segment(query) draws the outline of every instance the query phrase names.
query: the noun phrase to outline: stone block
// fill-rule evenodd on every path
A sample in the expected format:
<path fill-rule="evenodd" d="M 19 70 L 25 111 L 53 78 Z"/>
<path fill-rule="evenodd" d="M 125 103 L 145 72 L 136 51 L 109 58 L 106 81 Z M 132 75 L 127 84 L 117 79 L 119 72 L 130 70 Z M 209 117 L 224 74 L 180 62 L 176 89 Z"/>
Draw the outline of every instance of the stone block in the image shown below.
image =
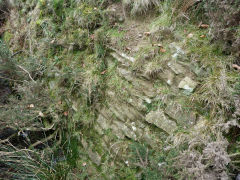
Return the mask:
<path fill-rule="evenodd" d="M 146 120 L 147 122 L 155 125 L 159 128 L 163 130 L 169 134 L 172 134 L 177 128 L 177 126 L 175 122 L 171 120 L 166 116 L 162 110 L 157 110 L 159 111 L 152 111 L 148 114 L 146 116 Z"/>

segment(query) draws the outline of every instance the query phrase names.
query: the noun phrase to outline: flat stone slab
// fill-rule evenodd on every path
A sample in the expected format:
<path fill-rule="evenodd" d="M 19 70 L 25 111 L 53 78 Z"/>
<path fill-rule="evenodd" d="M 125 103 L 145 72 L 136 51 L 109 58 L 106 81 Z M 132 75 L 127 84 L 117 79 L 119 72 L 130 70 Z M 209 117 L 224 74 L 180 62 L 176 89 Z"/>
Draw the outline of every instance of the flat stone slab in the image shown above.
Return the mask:
<path fill-rule="evenodd" d="M 173 119 L 175 119 L 178 124 L 184 127 L 189 127 L 193 126 L 196 122 L 197 118 L 197 116 L 195 112 L 189 109 L 190 110 L 185 109 L 181 109 L 181 105 L 177 103 L 169 103 L 166 108 L 165 111 L 166 114 Z"/>
<path fill-rule="evenodd" d="M 119 128 L 120 132 L 121 130 L 123 134 L 128 137 L 134 140 L 137 140 L 137 137 L 134 130 L 131 129 L 123 123 L 119 121 L 114 121 L 114 126 L 115 124 L 118 130 Z"/>
<path fill-rule="evenodd" d="M 180 64 L 179 64 L 175 61 L 172 61 L 168 62 L 168 65 L 171 69 L 176 75 L 181 74 L 182 74 L 186 73 L 186 69 Z"/>
<path fill-rule="evenodd" d="M 141 92 L 147 96 L 151 98 L 152 97 L 156 96 L 156 92 L 154 88 L 152 83 L 149 82 L 142 79 L 136 77 L 129 71 L 125 69 L 121 68 L 117 68 L 119 75 L 124 78 L 128 81 L 132 83 L 133 87 L 137 90 Z"/>
<path fill-rule="evenodd" d="M 173 86 L 175 75 L 171 70 L 167 69 L 166 70 L 159 74 L 159 78 L 163 80 L 169 85 L 171 86 L 172 84 Z"/>
<path fill-rule="evenodd" d="M 124 58 L 118 54 L 114 52 L 113 52 L 109 54 L 113 55 L 111 56 L 113 57 L 120 63 L 125 66 L 129 67 L 130 65 L 130 63 L 128 59 Z"/>
<path fill-rule="evenodd" d="M 166 116 L 162 110 L 157 110 L 159 111 L 151 111 L 151 112 L 147 114 L 146 119 L 147 122 L 155 125 L 159 128 L 163 130 L 169 134 L 172 134 L 177 128 L 177 126 L 175 122 L 171 120 Z"/>
<path fill-rule="evenodd" d="M 181 80 L 178 86 L 178 88 L 183 89 L 189 92 L 193 92 L 197 85 L 197 82 L 194 81 L 190 78 L 189 77 L 185 77 L 182 81 Z"/>

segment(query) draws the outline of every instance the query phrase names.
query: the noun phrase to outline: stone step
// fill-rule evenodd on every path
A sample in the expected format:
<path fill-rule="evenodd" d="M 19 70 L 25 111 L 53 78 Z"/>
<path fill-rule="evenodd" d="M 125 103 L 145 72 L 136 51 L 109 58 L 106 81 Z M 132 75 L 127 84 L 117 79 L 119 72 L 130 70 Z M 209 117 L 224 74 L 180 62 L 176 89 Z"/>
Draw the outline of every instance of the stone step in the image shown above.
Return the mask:
<path fill-rule="evenodd" d="M 107 47 L 112 51 L 114 51 L 109 54 L 112 55 L 113 58 L 117 59 L 117 61 L 122 62 L 125 64 L 126 63 L 130 63 L 130 64 L 134 62 L 135 62 L 136 59 L 133 57 L 129 56 L 126 54 L 112 47 Z"/>
<path fill-rule="evenodd" d="M 128 61 L 130 60 L 128 60 L 125 58 L 124 58 L 115 52 L 111 52 L 110 55 L 115 59 L 123 66 L 129 67 L 131 62 Z"/>

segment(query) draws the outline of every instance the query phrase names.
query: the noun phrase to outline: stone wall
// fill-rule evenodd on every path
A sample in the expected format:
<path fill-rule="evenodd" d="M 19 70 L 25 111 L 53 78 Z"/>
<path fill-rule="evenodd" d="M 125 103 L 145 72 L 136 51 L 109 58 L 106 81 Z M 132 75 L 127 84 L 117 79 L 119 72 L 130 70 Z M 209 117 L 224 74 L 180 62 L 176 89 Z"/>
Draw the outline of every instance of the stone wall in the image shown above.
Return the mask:
<path fill-rule="evenodd" d="M 117 61 L 117 66 L 116 70 L 117 74 L 125 83 L 120 96 L 119 90 L 113 89 L 106 89 L 106 100 L 103 106 L 99 106 L 98 111 L 99 113 L 94 128 L 101 138 L 101 147 L 110 152 L 117 155 L 122 154 L 118 157 L 122 159 L 128 156 L 126 143 L 136 141 L 143 142 L 154 148 L 159 148 L 164 140 L 169 136 L 173 135 L 180 129 L 186 129 L 195 125 L 199 118 L 198 113 L 192 108 L 186 108 L 188 106 L 185 100 L 189 98 L 188 96 L 196 89 L 198 84 L 195 78 L 200 74 L 201 68 L 200 70 L 190 64 L 183 61 L 184 52 L 174 44 L 172 44 L 174 51 L 172 59 L 168 61 L 161 71 L 157 72 L 156 77 L 154 80 L 147 74 L 136 74 L 130 68 L 136 59 L 112 48 L 108 58 L 109 69 L 116 64 L 113 63 Z M 98 165 L 100 165 L 102 154 L 96 151 L 94 153 L 94 145 L 89 149 L 90 145 L 84 140 L 83 146 L 88 150 L 90 159 Z M 156 81 L 160 81 L 160 86 L 155 85 Z M 163 89 L 168 89 L 169 92 L 165 93 Z M 189 107 L 193 107 L 190 103 Z M 110 131 L 111 135 L 107 132 Z"/>

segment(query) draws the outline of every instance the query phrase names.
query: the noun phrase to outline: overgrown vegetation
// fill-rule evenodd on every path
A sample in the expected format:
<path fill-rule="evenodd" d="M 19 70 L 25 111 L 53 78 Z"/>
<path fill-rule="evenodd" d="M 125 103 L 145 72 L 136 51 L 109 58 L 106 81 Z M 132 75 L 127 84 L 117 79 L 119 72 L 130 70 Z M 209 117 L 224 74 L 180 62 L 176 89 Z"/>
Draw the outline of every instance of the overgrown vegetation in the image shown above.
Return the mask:
<path fill-rule="evenodd" d="M 146 0 L 96 0 L 24 0 L 9 4 L 0 0 L 0 10 L 11 9 L 0 22 L 0 94 L 0 178 L 19 179 L 157 179 L 227 179 L 239 173 L 239 155 L 240 79 L 239 67 L 240 38 L 239 17 L 240 2 L 235 0 L 227 1 L 214 0 L 193 1 L 178 0 L 172 1 Z M 130 120 L 132 116 L 136 122 L 148 113 L 162 109 L 166 110 L 170 107 L 176 107 L 175 113 L 194 111 L 198 120 L 194 126 L 184 126 L 174 121 L 179 127 L 168 136 L 156 127 L 140 120 L 141 124 L 156 141 L 154 145 L 147 134 L 141 135 L 139 139 L 122 133 L 114 135 L 110 129 L 100 133 L 95 125 L 100 115 L 111 119 L 112 124 L 117 118 Z M 191 92 L 185 91 L 178 91 L 174 84 L 180 78 L 184 78 L 185 74 L 198 82 L 196 90 Z M 111 115 L 108 110 L 116 111 L 112 105 L 127 113 L 129 107 L 133 107 L 143 114 L 139 115 L 134 111 L 130 111 L 129 117 L 123 117 L 119 114 Z M 157 90 L 157 97 L 145 98 L 152 93 L 140 86 L 144 79 L 154 84 L 153 90 Z M 111 52 L 115 52 L 130 61 L 121 63 L 112 60 Z M 120 13 L 124 17 L 119 21 L 110 21 L 109 11 Z M 181 62 L 174 72 L 168 71 L 170 58 L 176 62 Z M 149 33 L 136 28 L 142 19 Z M 111 127 L 128 129 L 128 125 L 121 123 Z M 142 101 L 134 104 L 131 93 Z M 147 14 L 152 15 L 151 22 L 144 21 Z M 139 47 L 133 47 L 130 41 L 139 42 Z M 122 67 L 125 78 L 119 75 Z M 101 114 L 101 109 L 107 109 L 105 114 Z M 136 131 L 134 121 L 131 130 Z M 169 113 L 166 118 L 174 119 Z M 100 125 L 106 126 L 103 119 Z M 174 79 L 172 74 L 179 76 Z M 134 86 L 140 87 L 137 91 Z M 139 104 L 143 102 L 143 107 Z"/>
<path fill-rule="evenodd" d="M 123 4 L 125 11 L 126 15 L 128 13 L 130 13 L 130 15 L 145 14 L 151 9 L 154 7 L 157 7 L 160 3 L 160 1 L 158 0 L 139 0 L 135 1 L 131 0 L 123 0 Z"/>

